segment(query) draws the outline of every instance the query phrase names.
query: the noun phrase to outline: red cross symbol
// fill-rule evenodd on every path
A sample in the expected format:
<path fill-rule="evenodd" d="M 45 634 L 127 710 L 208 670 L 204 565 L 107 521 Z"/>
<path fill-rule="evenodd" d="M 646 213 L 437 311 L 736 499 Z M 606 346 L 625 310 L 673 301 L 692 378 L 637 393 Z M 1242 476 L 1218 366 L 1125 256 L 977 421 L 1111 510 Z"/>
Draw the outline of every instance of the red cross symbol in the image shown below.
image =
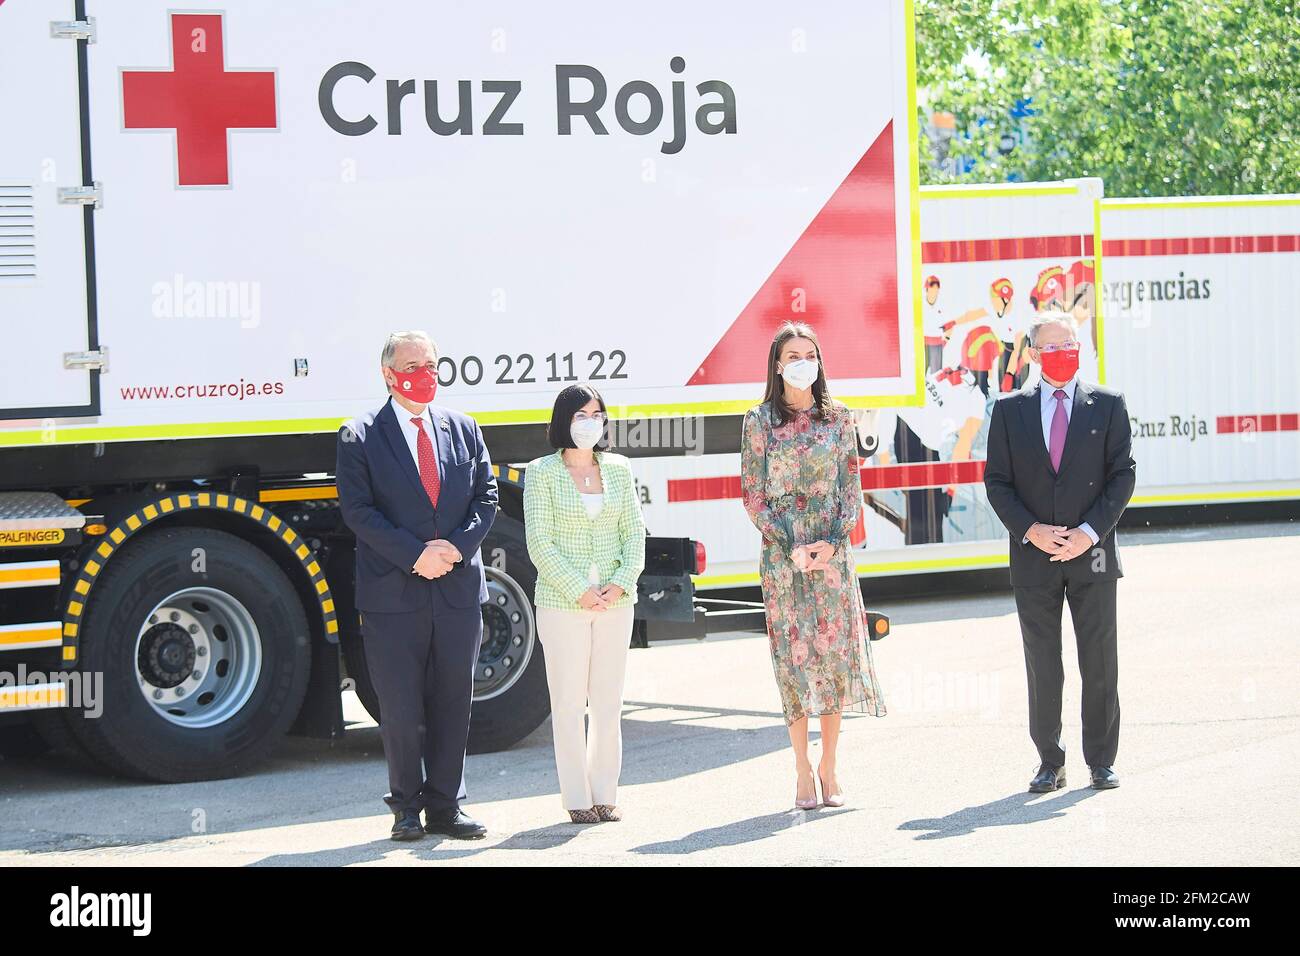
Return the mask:
<path fill-rule="evenodd" d="M 122 72 L 123 112 L 125 129 L 176 130 L 177 183 L 181 186 L 224 186 L 230 184 L 228 164 L 228 132 L 233 129 L 276 129 L 275 76 L 273 71 L 225 70 L 222 15 L 218 14 L 173 14 L 171 18 L 173 70 L 134 70 Z"/>

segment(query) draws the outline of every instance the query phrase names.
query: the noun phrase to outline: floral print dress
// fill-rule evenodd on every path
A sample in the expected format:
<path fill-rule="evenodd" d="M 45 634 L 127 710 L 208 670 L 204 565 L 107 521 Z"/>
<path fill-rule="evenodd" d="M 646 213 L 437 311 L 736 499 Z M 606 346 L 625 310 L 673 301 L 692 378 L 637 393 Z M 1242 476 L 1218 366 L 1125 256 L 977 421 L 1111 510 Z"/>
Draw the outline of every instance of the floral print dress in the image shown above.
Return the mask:
<path fill-rule="evenodd" d="M 824 421 L 802 410 L 784 425 L 777 425 L 771 404 L 766 402 L 749 410 L 744 416 L 741 458 L 741 490 L 745 510 L 762 535 L 760 570 L 772 662 L 787 724 L 802 718 L 851 710 L 883 717 L 886 711 L 873 666 L 866 618 L 849 538 L 861 512 L 862 500 L 855 425 L 849 408 L 835 400 Z M 804 573 L 797 570 L 790 557 L 793 547 L 825 539 L 837 549 L 827 570 Z"/>

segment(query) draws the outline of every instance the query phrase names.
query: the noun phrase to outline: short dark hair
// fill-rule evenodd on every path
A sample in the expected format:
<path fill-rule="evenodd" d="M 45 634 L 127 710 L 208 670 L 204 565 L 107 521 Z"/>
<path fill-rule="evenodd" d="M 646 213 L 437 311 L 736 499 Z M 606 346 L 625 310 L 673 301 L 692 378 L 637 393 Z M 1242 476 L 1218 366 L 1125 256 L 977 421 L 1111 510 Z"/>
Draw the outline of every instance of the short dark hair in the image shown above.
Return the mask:
<path fill-rule="evenodd" d="M 576 447 L 572 439 L 570 426 L 574 414 L 593 399 L 598 402 L 601 412 L 605 414 L 608 422 L 608 413 L 602 396 L 594 387 L 586 383 L 579 383 L 563 388 L 556 398 L 551 419 L 547 429 L 547 439 L 553 448 L 559 449 Z M 603 435 L 594 449 L 604 451 L 609 449 L 607 437 Z"/>

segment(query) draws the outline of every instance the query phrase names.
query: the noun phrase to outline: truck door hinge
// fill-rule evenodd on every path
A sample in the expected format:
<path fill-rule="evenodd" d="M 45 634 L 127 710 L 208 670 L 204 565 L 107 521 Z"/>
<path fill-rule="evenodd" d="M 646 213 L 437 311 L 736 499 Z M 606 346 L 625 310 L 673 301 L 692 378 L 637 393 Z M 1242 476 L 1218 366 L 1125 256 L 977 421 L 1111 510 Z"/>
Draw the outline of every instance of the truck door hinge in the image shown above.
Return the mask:
<path fill-rule="evenodd" d="M 85 20 L 61 21 L 50 21 L 50 38 L 63 38 L 81 40 L 85 40 L 89 43 L 96 43 L 96 31 L 95 17 L 89 17 Z"/>
<path fill-rule="evenodd" d="M 81 205 L 89 205 L 97 209 L 103 207 L 103 193 L 102 182 L 95 180 L 92 186 L 83 186 L 60 187 L 57 192 L 58 203 Z"/>
<path fill-rule="evenodd" d="M 102 347 L 96 350 L 73 352 L 65 352 L 63 356 L 64 368 L 70 370 L 100 371 L 102 373 L 107 373 L 109 366 L 108 347 Z"/>

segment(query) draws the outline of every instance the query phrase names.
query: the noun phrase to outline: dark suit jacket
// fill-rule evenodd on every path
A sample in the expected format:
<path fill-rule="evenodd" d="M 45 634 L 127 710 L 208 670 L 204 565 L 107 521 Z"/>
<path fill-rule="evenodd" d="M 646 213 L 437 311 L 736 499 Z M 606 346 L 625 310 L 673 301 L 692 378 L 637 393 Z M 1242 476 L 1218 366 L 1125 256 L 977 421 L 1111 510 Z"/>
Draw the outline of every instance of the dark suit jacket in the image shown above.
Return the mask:
<path fill-rule="evenodd" d="M 1013 587 L 1048 583 L 1055 572 L 1049 556 L 1031 542 L 1021 543 L 1029 527 L 1036 522 L 1074 528 L 1087 521 L 1100 538 L 1097 545 L 1063 565 L 1067 577 L 1082 581 L 1122 577 L 1115 527 L 1135 488 L 1135 462 L 1131 455 L 1131 428 L 1124 398 L 1120 392 L 1079 380 L 1075 390 L 1059 476 L 1052 468 L 1042 429 L 1039 384 L 1001 397 L 994 403 L 988 437 L 985 482 L 988 499 L 1010 535 L 1010 570 Z M 1101 548 L 1105 555 L 1098 562 L 1095 548 Z"/>
<path fill-rule="evenodd" d="M 443 406 L 429 406 L 436 424 L 434 438 L 442 478 L 437 509 L 430 503 L 391 400 L 376 411 L 352 420 L 340 429 L 337 447 L 337 486 L 343 520 L 356 536 L 356 607 L 362 611 L 404 611 L 430 606 L 436 590 L 449 606 L 464 608 L 487 602 L 488 596 L 479 548 L 495 518 L 499 494 L 480 428 L 473 418 Z M 444 576 L 429 581 L 410 570 L 429 541 L 442 538 L 455 544 L 463 558 Z"/>

